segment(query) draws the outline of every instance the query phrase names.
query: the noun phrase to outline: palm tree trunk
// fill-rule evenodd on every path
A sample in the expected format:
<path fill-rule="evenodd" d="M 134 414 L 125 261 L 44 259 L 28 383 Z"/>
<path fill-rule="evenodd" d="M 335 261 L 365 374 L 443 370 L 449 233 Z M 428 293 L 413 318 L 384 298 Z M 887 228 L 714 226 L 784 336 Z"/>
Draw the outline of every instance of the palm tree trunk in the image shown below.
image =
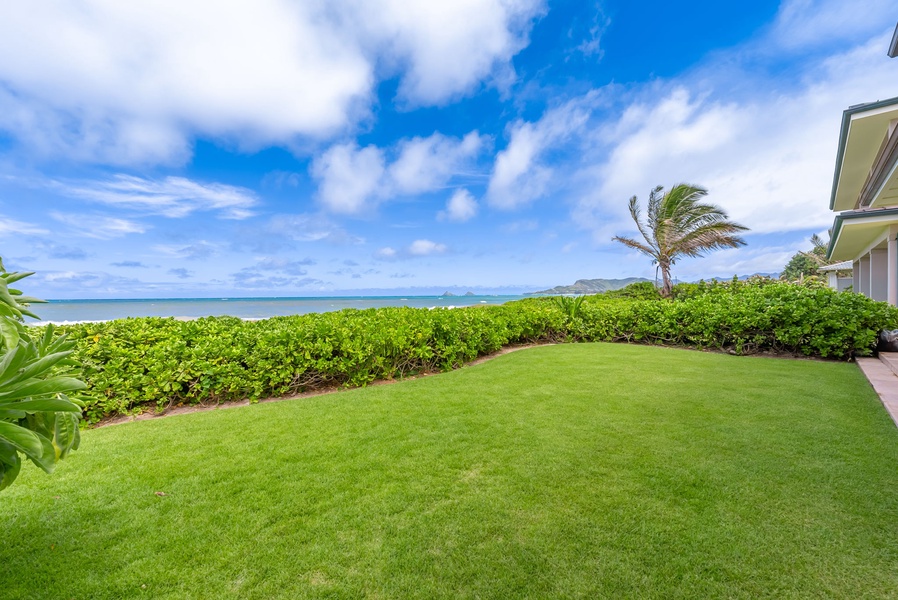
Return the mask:
<path fill-rule="evenodd" d="M 667 297 L 671 294 L 672 290 L 672 286 L 670 272 L 670 264 L 666 262 L 659 262 L 659 266 L 661 270 L 662 278 L 662 287 L 661 292 L 662 296 Z"/>

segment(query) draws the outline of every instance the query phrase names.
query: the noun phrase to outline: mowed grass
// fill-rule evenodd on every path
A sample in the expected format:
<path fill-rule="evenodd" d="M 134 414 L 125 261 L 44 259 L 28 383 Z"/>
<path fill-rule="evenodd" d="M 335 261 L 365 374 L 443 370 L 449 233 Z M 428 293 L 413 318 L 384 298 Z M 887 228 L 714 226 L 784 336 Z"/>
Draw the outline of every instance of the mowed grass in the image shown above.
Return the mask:
<path fill-rule="evenodd" d="M 132 423 L 85 432 L 82 446 L 49 477 L 29 466 L 14 486 L 0 495 L 0 597 L 7 598 L 681 598 L 880 598 L 898 596 L 898 431 L 854 364 L 742 357 L 651 347 L 583 343 L 528 349 L 444 375 L 318 397 Z"/>

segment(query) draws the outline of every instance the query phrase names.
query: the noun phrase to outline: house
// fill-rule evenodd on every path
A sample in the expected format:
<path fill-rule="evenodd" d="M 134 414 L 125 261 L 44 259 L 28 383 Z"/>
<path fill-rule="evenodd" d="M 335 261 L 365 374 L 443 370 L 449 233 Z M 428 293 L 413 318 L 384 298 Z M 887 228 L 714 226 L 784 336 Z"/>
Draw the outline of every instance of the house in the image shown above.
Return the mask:
<path fill-rule="evenodd" d="M 853 269 L 852 289 L 876 300 L 888 301 L 891 305 L 898 305 L 898 168 L 898 97 L 886 100 L 852 106 L 843 112 L 830 205 L 830 210 L 837 211 L 826 258 L 832 261 L 851 261 Z M 898 26 L 889 47 L 889 56 L 898 56 Z"/>
<path fill-rule="evenodd" d="M 830 210 L 837 211 L 826 258 L 835 261 L 851 261 L 853 265 L 853 289 L 877 300 L 885 300 L 894 305 L 898 305 L 898 173 L 895 168 L 898 163 L 898 97 L 887 100 L 854 106 L 844 111 L 843 116 L 830 204 Z"/>
<path fill-rule="evenodd" d="M 844 261 L 837 263 L 821 266 L 816 270 L 822 274 L 826 274 L 829 287 L 840 291 L 844 291 L 850 288 L 853 289 L 854 282 L 852 277 L 844 276 L 844 274 L 853 270 L 853 265 L 852 261 Z"/>

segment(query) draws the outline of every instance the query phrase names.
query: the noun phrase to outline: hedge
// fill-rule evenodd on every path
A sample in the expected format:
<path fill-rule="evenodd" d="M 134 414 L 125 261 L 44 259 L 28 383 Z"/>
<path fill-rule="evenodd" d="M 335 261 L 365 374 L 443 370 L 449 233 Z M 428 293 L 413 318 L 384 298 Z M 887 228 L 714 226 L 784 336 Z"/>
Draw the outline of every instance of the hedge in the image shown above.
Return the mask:
<path fill-rule="evenodd" d="M 898 327 L 898 309 L 854 293 L 837 293 L 825 287 L 762 280 L 678 286 L 672 299 L 663 299 L 643 285 L 621 293 L 586 297 L 582 301 L 554 298 L 535 298 L 494 306 L 442 309 L 387 308 L 344 311 L 250 321 L 224 316 L 181 321 L 170 318 L 136 318 L 61 327 L 76 343 L 76 353 L 93 399 L 84 412 L 89 422 L 146 409 L 288 395 L 328 386 L 357 386 L 418 373 L 449 370 L 508 345 L 552 341 L 604 341 L 675 345 L 722 350 L 737 354 L 771 351 L 844 360 L 873 352 L 879 329 Z"/>

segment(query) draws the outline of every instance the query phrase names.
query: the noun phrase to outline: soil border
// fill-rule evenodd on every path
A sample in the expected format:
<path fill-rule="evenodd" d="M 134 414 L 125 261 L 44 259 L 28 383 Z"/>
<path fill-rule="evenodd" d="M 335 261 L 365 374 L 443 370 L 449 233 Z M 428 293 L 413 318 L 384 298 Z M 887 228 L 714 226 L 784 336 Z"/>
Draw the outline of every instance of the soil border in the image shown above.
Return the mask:
<path fill-rule="evenodd" d="M 360 387 L 346 387 L 338 385 L 320 388 L 303 393 L 277 397 L 268 397 L 252 402 L 248 399 L 209 404 L 184 405 L 167 408 L 159 412 L 149 410 L 131 415 L 120 415 L 103 419 L 89 427 L 98 428 L 132 422 L 158 419 L 172 416 L 247 406 L 257 404 L 310 398 L 354 390 Z M 462 365 L 456 370 L 481 364 L 503 355 L 520 350 L 557 345 L 554 343 L 537 343 L 505 347 L 493 353 L 479 357 Z M 432 371 L 394 379 L 376 380 L 368 384 L 367 387 L 393 384 L 443 374 L 443 371 Z"/>

